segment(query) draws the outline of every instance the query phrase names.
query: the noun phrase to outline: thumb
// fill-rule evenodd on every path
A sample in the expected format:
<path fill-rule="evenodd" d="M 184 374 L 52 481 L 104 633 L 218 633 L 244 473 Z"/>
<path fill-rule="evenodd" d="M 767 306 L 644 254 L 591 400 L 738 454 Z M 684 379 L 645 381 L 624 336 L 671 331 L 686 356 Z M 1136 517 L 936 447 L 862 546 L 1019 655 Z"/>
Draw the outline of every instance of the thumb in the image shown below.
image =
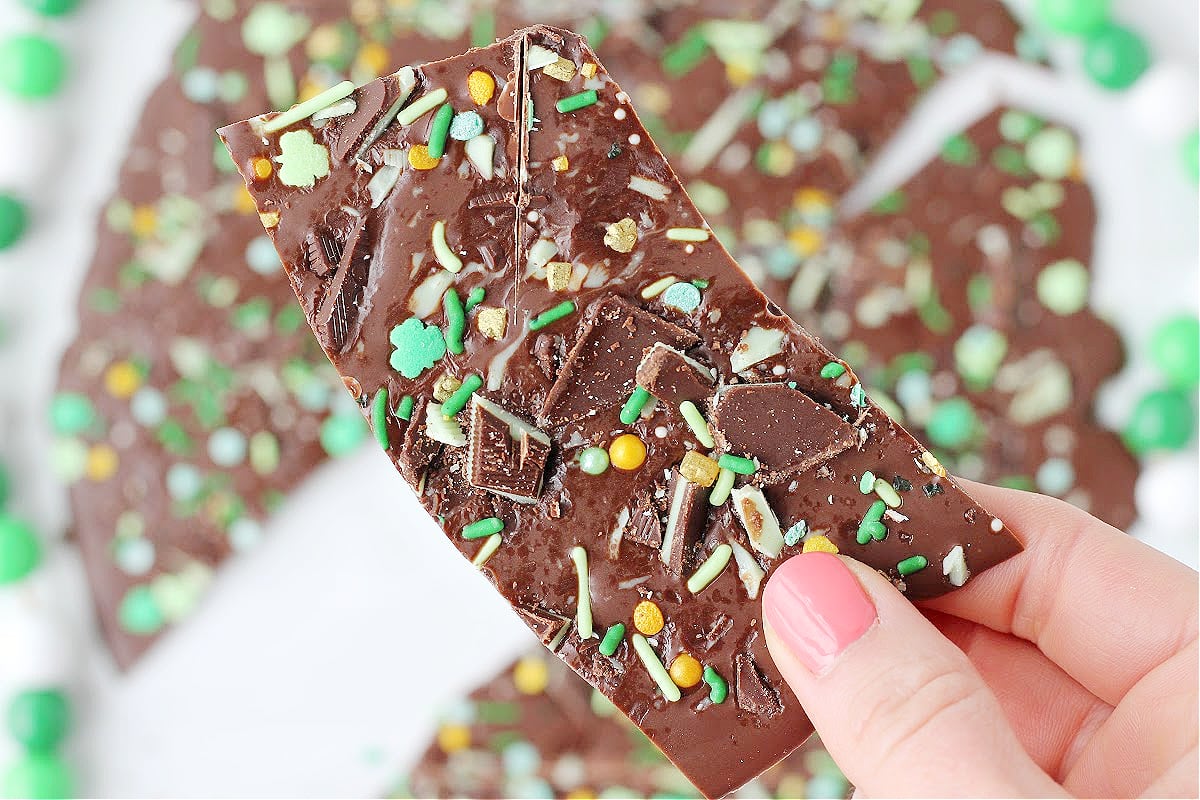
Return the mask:
<path fill-rule="evenodd" d="M 819 552 L 795 556 L 780 566 L 769 580 L 763 598 L 766 639 L 774 661 L 804 707 L 827 749 L 859 791 L 869 796 L 965 797 L 970 796 L 1061 796 L 1064 792 L 1027 755 L 1004 717 L 1000 705 L 964 654 L 942 636 L 884 576 L 853 560 Z"/>

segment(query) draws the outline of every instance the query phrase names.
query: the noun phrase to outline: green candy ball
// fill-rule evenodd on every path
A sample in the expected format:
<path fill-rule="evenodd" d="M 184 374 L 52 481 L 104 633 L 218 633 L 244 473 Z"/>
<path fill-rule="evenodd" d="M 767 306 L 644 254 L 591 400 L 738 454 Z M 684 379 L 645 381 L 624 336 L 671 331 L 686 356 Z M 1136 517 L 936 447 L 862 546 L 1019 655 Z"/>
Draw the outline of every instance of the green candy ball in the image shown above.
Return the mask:
<path fill-rule="evenodd" d="M 31 11 L 49 17 L 61 16 L 69 13 L 75 10 L 78 6 L 80 0 L 21 0 L 22 4 Z"/>
<path fill-rule="evenodd" d="M 587 474 L 592 475 L 599 475 L 605 472 L 608 468 L 610 464 L 610 457 L 606 450 L 596 447 L 590 447 L 583 450 L 580 454 L 579 459 L 580 469 Z"/>
<path fill-rule="evenodd" d="M 41 558 L 41 549 L 40 544 L 32 528 L 27 524 L 12 517 L 0 513 L 0 586 L 16 582 L 24 578 L 37 567 Z"/>
<path fill-rule="evenodd" d="M 1153 333 L 1150 345 L 1151 356 L 1157 366 L 1167 377 L 1172 386 L 1183 388 L 1193 388 L 1200 384 L 1200 319 L 1193 315 L 1181 315 L 1168 320 L 1159 326 Z"/>
<path fill-rule="evenodd" d="M 1175 389 L 1163 389 L 1147 393 L 1138 403 L 1124 432 L 1124 440 L 1132 452 L 1140 454 L 1164 450 L 1179 450 L 1187 446 L 1195 426 L 1195 410 L 1187 392 Z"/>
<path fill-rule="evenodd" d="M 118 620 L 125 631 L 140 635 L 149 635 L 155 633 L 162 628 L 166 621 L 164 614 L 151 590 L 148 586 L 134 586 L 123 597 L 118 610 Z"/>
<path fill-rule="evenodd" d="M 51 424 L 56 433 L 64 435 L 78 434 L 90 428 L 97 420 L 97 416 L 94 406 L 86 396 L 78 393 L 65 392 L 59 394 L 52 400 L 49 412 Z"/>
<path fill-rule="evenodd" d="M 1109 25 L 1089 36 L 1085 45 L 1083 64 L 1085 71 L 1095 82 L 1106 89 L 1119 90 L 1127 88 L 1137 81 L 1150 65 L 1150 53 L 1143 39 L 1134 32 L 1121 26 Z"/>
<path fill-rule="evenodd" d="M 332 457 L 341 457 L 356 450 L 365 440 L 369 434 L 368 426 L 360 413 L 352 411 L 332 414 L 322 424 L 320 431 L 320 441 L 326 453 Z"/>
<path fill-rule="evenodd" d="M 2 512 L 10 496 L 11 488 L 11 484 L 7 470 L 1 463 L 0 465 L 0 512 Z"/>
<path fill-rule="evenodd" d="M 28 224 L 28 215 L 25 205 L 14 196 L 4 193 L 0 193 L 0 252 L 12 246 L 23 236 Z"/>
<path fill-rule="evenodd" d="M 1071 35 L 1085 34 L 1094 30 L 1106 22 L 1109 16 L 1110 0 L 1037 0 L 1035 7 L 1035 14 L 1042 25 L 1057 33 Z"/>
<path fill-rule="evenodd" d="M 50 800 L 60 798 L 71 798 L 74 794 L 74 779 L 68 764 L 57 756 L 49 754 L 29 754 L 14 764 L 6 771 L 0 784 L 0 793 L 6 798 L 27 798 L 31 800 Z"/>
<path fill-rule="evenodd" d="M 38 99 L 47 97 L 57 92 L 65 79 L 67 69 L 65 56 L 60 46 L 46 37 L 35 34 L 17 34 L 0 41 L 0 86 L 18 98 L 27 99 Z"/>
<path fill-rule="evenodd" d="M 8 726 L 13 738 L 31 752 L 50 752 L 64 739 L 70 724 L 70 712 L 68 700 L 62 691 L 51 689 L 21 691 L 11 701 L 8 713 Z"/>
<path fill-rule="evenodd" d="M 939 448 L 957 449 L 966 445 L 974 438 L 978 425 L 977 417 L 971 403 L 964 398 L 955 397 L 938 404 L 934 409 L 926 425 L 926 432 L 931 442 Z"/>

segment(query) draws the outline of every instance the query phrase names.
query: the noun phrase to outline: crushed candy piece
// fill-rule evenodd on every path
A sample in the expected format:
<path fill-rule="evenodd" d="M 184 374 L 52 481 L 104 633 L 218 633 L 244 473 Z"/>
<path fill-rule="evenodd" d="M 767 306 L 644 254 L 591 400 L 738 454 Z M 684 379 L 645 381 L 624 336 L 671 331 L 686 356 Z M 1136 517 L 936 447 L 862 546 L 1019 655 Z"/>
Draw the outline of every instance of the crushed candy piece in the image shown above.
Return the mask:
<path fill-rule="evenodd" d="M 507 310 L 500 307 L 480 307 L 476 322 L 478 330 L 489 339 L 500 340 L 505 336 L 507 328 Z"/>
<path fill-rule="evenodd" d="M 694 451 L 688 451 L 684 456 L 679 468 L 679 472 L 686 480 L 704 487 L 711 487 L 716 480 L 720 470 L 717 462 L 711 458 Z"/>
<path fill-rule="evenodd" d="M 547 283 L 550 290 L 556 292 L 565 291 L 568 287 L 572 276 L 573 266 L 570 262 L 552 261 L 545 265 Z"/>
<path fill-rule="evenodd" d="M 827 537 L 823 535 L 816 535 L 805 538 L 803 545 L 802 553 L 819 552 L 837 554 L 839 551 L 836 545 Z"/>
<path fill-rule="evenodd" d="M 574 63 L 562 57 L 558 57 L 556 61 L 543 67 L 542 72 L 551 77 L 564 82 L 570 81 L 574 76 L 576 72 L 576 67 Z"/>
<path fill-rule="evenodd" d="M 630 253 L 634 248 L 638 239 L 637 225 L 632 218 L 627 217 L 607 226 L 604 241 L 605 245 L 618 253 Z"/>

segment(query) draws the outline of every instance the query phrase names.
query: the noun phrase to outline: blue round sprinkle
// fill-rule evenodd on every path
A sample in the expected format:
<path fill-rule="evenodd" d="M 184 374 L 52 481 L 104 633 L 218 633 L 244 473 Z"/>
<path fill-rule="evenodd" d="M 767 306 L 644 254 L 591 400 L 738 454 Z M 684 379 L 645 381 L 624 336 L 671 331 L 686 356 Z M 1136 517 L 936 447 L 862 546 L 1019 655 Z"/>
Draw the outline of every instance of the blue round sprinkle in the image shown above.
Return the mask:
<path fill-rule="evenodd" d="M 678 309 L 684 313 L 690 313 L 699 307 L 701 300 L 701 294 L 699 289 L 689 282 L 679 281 L 667 288 L 662 295 L 662 301 L 666 306 Z"/>
<path fill-rule="evenodd" d="M 1035 478 L 1038 489 L 1046 494 L 1060 496 L 1066 493 L 1073 485 L 1075 481 L 1075 474 L 1073 466 L 1069 461 L 1059 458 L 1050 458 L 1038 468 Z"/>
<path fill-rule="evenodd" d="M 806 153 L 815 151 L 821 143 L 823 132 L 821 123 L 815 116 L 805 116 L 793 123 L 788 133 L 788 142 L 797 152 Z"/>
<path fill-rule="evenodd" d="M 476 111 L 471 110 L 456 114 L 452 120 L 449 131 L 451 138 L 460 141 L 466 141 L 484 133 L 484 122 L 482 118 Z"/>
<path fill-rule="evenodd" d="M 221 428 L 212 433 L 208 442 L 208 451 L 210 457 L 217 466 L 230 467 L 235 466 L 243 461 L 247 452 L 247 441 L 244 433 L 232 428 Z"/>
<path fill-rule="evenodd" d="M 135 393 L 131 400 L 131 413 L 135 420 L 144 426 L 151 427 L 158 425 L 165 419 L 167 410 L 167 402 L 162 393 L 151 387 L 144 387 Z"/>
<path fill-rule="evenodd" d="M 216 99 L 219 89 L 219 77 L 214 70 L 204 67 L 196 67 L 186 72 L 181 79 L 181 87 L 186 97 L 191 100 L 198 103 L 209 103 Z"/>
<path fill-rule="evenodd" d="M 271 275 L 279 271 L 282 266 L 277 253 L 269 237 L 263 235 L 252 240 L 246 249 L 245 256 L 247 263 L 253 271 L 261 275 Z"/>
<path fill-rule="evenodd" d="M 113 558 L 119 568 L 127 575 L 139 576 L 148 572 L 153 566 L 155 559 L 155 547 L 149 540 L 141 537 L 116 539 L 113 544 Z"/>
<path fill-rule="evenodd" d="M 259 522 L 249 518 L 243 517 L 234 521 L 229 527 L 227 533 L 231 547 L 236 551 L 245 551 L 255 546 L 262 539 L 263 529 Z"/>
<path fill-rule="evenodd" d="M 174 499 L 181 501 L 187 501 L 195 498 L 202 489 L 203 479 L 198 470 L 193 466 L 186 464 L 175 464 L 168 471 L 166 478 L 166 484 L 169 492 Z"/>
<path fill-rule="evenodd" d="M 510 776 L 532 775 L 537 771 L 540 765 L 540 756 L 536 747 L 526 741 L 518 741 L 512 743 L 504 749 L 502 756 L 505 773 Z"/>

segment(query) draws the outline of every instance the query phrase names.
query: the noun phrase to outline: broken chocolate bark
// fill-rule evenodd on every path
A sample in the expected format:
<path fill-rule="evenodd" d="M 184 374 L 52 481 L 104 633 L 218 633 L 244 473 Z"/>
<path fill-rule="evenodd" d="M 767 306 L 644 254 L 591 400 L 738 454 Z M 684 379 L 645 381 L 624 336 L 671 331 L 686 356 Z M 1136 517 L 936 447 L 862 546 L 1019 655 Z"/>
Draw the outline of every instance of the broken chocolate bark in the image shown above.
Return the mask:
<path fill-rule="evenodd" d="M 484 569 L 500 592 L 546 637 L 555 618 L 574 619 L 548 645 L 638 724 L 707 795 L 725 795 L 791 751 L 811 728 L 758 637 L 758 586 L 783 557 L 807 549 L 842 550 L 881 570 L 913 597 L 935 596 L 962 584 L 962 572 L 941 569 L 944 558 L 958 551 L 975 575 L 1021 549 L 1009 532 L 956 487 L 938 461 L 872 403 L 854 374 L 760 294 L 717 242 L 621 91 L 580 36 L 538 26 L 495 45 L 411 70 L 412 95 L 358 159 L 338 160 L 332 151 L 344 123 L 335 118 L 317 126 L 305 114 L 342 99 L 326 96 L 289 115 L 258 117 L 221 131 L 262 214 L 279 215 L 270 232 L 317 335 L 399 467 L 406 456 L 390 443 L 415 424 L 441 445 L 414 488 L 456 546 Z M 636 372 L 656 344 L 666 344 L 715 373 L 718 388 L 783 382 L 828 409 L 823 434 L 777 426 L 778 436 L 818 441 L 824 462 L 760 490 L 756 460 L 714 445 L 707 421 L 657 412 Z M 532 419 L 551 441 L 541 491 L 533 504 L 473 485 L 466 424 L 481 396 L 527 427 Z M 330 227 L 342 238 L 360 229 L 370 286 L 346 312 L 355 340 L 338 347 L 320 328 L 319 309 L 333 281 L 307 268 L 304 245 L 314 224 Z M 628 522 L 630 501 L 657 486 L 663 474 L 674 474 L 661 548 L 609 546 L 612 533 Z M 462 298 L 476 295 L 505 310 L 511 322 L 500 340 L 477 333 Z M 447 141 L 444 120 L 477 112 L 484 129 L 465 142 Z M 541 338 L 561 336 L 565 362 L 547 374 Z M 548 280 L 550 262 L 571 263 L 581 276 L 576 288 Z M 505 89 L 481 104 L 469 86 L 480 72 Z M 578 467 L 582 451 L 607 446 L 608 469 Z M 897 494 L 892 481 L 935 484 L 940 494 Z M 250 166 L 262 157 L 281 161 L 277 176 L 261 180 Z M 492 139 L 495 170 L 481 169 L 477 136 Z M 422 416 L 404 417 L 398 404 L 432 395 Z M 408 162 L 388 188 L 375 184 L 383 167 Z M 718 464 L 717 479 L 700 464 L 683 462 L 702 449 Z M 854 447 L 832 452 L 852 426 Z M 707 680 L 691 680 L 703 657 Z M 859 537 L 867 523 L 884 537 Z M 785 404 L 781 420 L 800 412 Z"/>
<path fill-rule="evenodd" d="M 656 398 L 664 402 L 669 408 L 677 409 L 682 402 L 701 404 L 714 392 L 715 382 L 712 370 L 665 344 L 657 344 L 648 350 L 636 372 L 636 383 Z"/>

